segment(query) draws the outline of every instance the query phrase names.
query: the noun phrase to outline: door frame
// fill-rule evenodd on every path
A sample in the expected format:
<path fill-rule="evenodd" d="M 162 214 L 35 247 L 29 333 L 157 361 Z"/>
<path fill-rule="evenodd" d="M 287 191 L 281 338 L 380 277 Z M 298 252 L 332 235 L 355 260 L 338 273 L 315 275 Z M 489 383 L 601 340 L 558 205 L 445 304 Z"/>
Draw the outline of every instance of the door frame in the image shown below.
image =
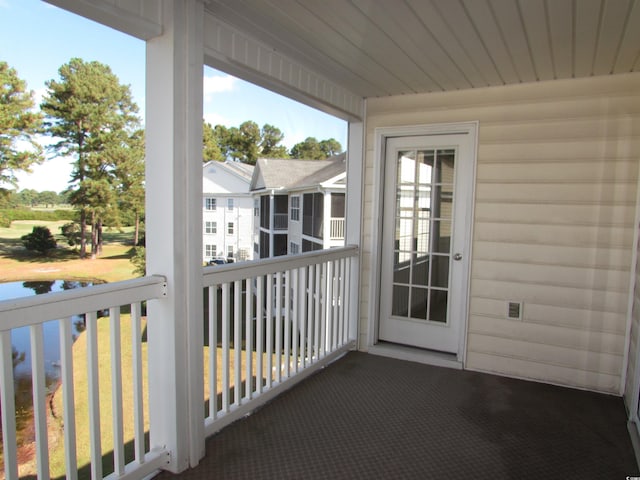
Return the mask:
<path fill-rule="evenodd" d="M 469 227 L 469 234 L 466 240 L 464 261 L 464 267 L 467 273 L 464 277 L 461 288 L 463 318 L 460 327 L 458 345 L 457 362 L 464 365 L 466 360 L 467 334 L 468 327 L 473 229 L 474 225 L 475 197 L 479 121 L 469 122 L 413 125 L 386 127 L 379 127 L 374 129 L 373 183 L 372 193 L 371 240 L 372 238 L 369 298 L 377 300 L 369 301 L 367 347 L 374 347 L 378 341 L 378 335 L 380 320 L 381 282 L 381 263 L 383 231 L 383 208 L 386 149 L 387 138 L 410 136 L 444 135 L 451 134 L 467 134 L 471 136 L 472 147 L 472 171 L 470 175 L 469 208 L 466 215 L 465 222 Z"/>

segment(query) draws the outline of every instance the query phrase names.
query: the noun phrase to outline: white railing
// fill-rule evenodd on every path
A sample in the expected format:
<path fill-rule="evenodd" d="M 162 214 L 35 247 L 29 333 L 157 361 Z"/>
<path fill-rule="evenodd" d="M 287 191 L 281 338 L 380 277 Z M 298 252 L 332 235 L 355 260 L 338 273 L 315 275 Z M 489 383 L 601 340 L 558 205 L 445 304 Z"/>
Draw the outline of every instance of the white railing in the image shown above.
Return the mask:
<path fill-rule="evenodd" d="M 50 475 L 50 438 L 59 442 L 55 435 L 51 438 L 48 423 L 51 415 L 47 410 L 53 402 L 48 396 L 45 379 L 43 323 L 50 321 L 58 322 L 60 353 L 60 373 L 57 394 L 61 394 L 64 462 L 67 479 L 78 479 L 78 468 L 87 469 L 92 479 L 101 479 L 106 472 L 111 479 L 141 478 L 167 464 L 168 453 L 159 449 L 151 451 L 145 438 L 145 412 L 143 387 L 147 380 L 143 372 L 143 302 L 165 296 L 166 289 L 165 277 L 151 276 L 138 279 L 0 302 L 0 392 L 5 479 L 17 479 L 19 474 L 15 400 L 11 334 L 12 330 L 27 327 L 29 331 L 34 425 L 36 444 L 36 471 L 38 479 L 48 479 Z M 72 326 L 78 315 L 83 315 L 86 328 L 86 361 L 74 366 Z M 98 333 L 104 334 L 107 321 L 110 347 L 108 352 L 98 351 Z M 87 398 L 77 398 L 77 375 L 86 375 Z M 133 428 L 133 446 L 125 452 L 125 426 Z M 126 399 L 128 408 L 123 410 L 123 377 L 132 384 L 125 389 L 132 394 Z M 131 357 L 132 370 L 127 372 L 122 372 L 122 360 L 125 353 Z M 110 374 L 110 388 L 106 391 L 100 389 L 99 377 Z M 86 404 L 89 418 L 79 418 L 78 409 Z M 82 459 L 78 452 L 87 446 L 91 457 Z M 121 332 L 122 325 L 130 323 L 129 338 Z M 79 445 L 77 439 L 87 438 L 86 444 Z"/>
<path fill-rule="evenodd" d="M 345 238 L 345 218 L 330 218 L 330 240 L 340 240 Z"/>
<path fill-rule="evenodd" d="M 268 400 L 322 366 L 354 347 L 355 333 L 348 318 L 353 261 L 359 252 L 356 246 L 335 249 L 204 269 L 208 333 L 205 339 L 205 433 L 210 435 Z"/>

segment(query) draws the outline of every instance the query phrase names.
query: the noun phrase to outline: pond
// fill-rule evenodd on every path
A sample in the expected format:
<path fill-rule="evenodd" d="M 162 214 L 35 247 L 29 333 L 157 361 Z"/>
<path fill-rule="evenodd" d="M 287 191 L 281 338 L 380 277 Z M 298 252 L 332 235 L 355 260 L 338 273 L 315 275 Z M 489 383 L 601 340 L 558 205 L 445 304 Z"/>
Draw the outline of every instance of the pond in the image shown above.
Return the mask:
<path fill-rule="evenodd" d="M 79 288 L 89 286 L 91 282 L 54 280 L 50 281 L 28 281 L 22 282 L 0 283 L 0 299 L 7 299 L 24 297 Z M 56 320 L 43 323 L 45 372 L 47 379 L 57 380 L 59 376 L 60 355 L 59 336 L 59 325 Z M 14 373 L 16 378 L 31 375 L 30 331 L 28 327 L 13 329 L 11 336 L 14 353 L 17 357 Z M 73 319 L 73 331 L 74 341 L 78 334 L 85 330 L 84 318 L 76 315 Z"/>
<path fill-rule="evenodd" d="M 24 428 L 28 429 L 32 412 L 31 352 L 30 345 L 30 331 L 28 326 L 12 330 L 11 336 L 14 358 L 14 378 L 17 421 L 19 444 L 24 440 Z M 67 290 L 90 286 L 93 282 L 77 281 L 53 280 L 51 281 L 33 281 L 0 283 L 0 300 L 11 299 Z M 45 374 L 45 381 L 48 392 L 53 392 L 59 383 L 60 377 L 60 363 L 59 322 L 55 320 L 43 323 Z M 72 333 L 74 340 L 85 328 L 84 318 L 76 315 L 73 319 Z"/>

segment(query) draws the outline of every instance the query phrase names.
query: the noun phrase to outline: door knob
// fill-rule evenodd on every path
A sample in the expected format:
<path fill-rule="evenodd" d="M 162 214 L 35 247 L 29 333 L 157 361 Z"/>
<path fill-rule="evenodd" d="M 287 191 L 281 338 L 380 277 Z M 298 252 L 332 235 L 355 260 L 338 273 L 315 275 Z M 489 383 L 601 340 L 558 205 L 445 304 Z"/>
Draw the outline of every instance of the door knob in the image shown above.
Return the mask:
<path fill-rule="evenodd" d="M 456 261 L 460 261 L 462 258 L 462 254 L 460 253 L 455 253 L 453 257 L 454 260 Z"/>

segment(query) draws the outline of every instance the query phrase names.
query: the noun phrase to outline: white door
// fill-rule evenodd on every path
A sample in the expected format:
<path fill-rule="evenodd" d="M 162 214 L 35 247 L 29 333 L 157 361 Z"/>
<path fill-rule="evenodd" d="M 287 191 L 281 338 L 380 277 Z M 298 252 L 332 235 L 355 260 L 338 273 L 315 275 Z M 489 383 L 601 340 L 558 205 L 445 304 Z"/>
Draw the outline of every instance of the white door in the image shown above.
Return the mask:
<path fill-rule="evenodd" d="M 457 354 L 461 344 L 461 333 L 466 311 L 469 248 L 475 141 L 469 133 L 464 134 L 407 136 L 386 139 L 385 186 L 384 191 L 379 340 Z"/>

